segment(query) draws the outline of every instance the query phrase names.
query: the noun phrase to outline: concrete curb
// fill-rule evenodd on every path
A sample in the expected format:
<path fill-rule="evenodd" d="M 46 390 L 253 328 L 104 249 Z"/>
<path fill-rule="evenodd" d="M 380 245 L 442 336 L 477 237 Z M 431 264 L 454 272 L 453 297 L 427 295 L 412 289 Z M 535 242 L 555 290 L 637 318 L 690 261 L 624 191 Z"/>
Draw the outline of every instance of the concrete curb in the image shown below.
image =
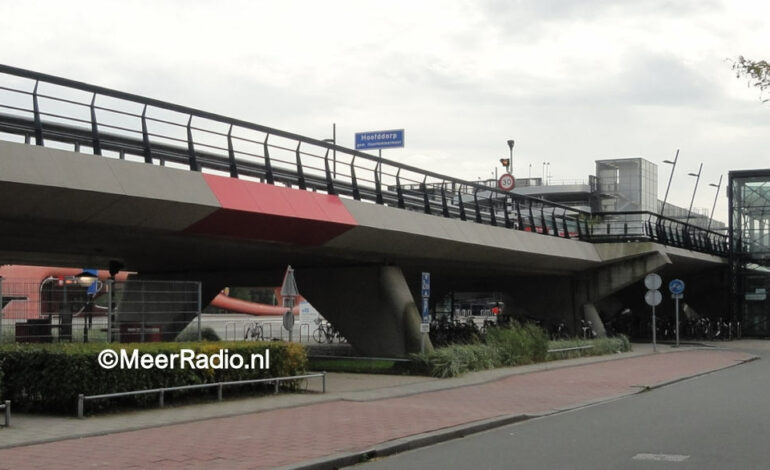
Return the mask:
<path fill-rule="evenodd" d="M 463 424 L 447 428 L 388 441 L 363 450 L 336 454 L 296 464 L 279 467 L 276 470 L 332 470 L 365 462 L 375 458 L 388 456 L 403 452 L 433 445 L 462 437 L 529 420 L 578 410 L 584 408 L 614 401 L 671 385 L 680 382 L 731 368 L 760 359 L 758 355 L 742 360 L 737 360 L 734 364 L 710 371 L 695 374 L 651 385 L 635 385 L 639 390 L 582 403 L 541 413 L 504 416 Z"/>

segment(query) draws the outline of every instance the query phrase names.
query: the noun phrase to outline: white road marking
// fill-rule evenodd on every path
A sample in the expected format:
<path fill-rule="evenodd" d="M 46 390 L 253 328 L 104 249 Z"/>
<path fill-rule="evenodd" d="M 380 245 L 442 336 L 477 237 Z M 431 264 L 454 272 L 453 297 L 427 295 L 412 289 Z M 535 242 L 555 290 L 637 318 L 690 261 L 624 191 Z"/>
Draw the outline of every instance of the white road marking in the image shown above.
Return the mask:
<path fill-rule="evenodd" d="M 672 462 L 681 462 L 686 460 L 691 456 L 687 455 L 664 454 L 638 453 L 632 458 L 635 460 L 661 461 Z"/>

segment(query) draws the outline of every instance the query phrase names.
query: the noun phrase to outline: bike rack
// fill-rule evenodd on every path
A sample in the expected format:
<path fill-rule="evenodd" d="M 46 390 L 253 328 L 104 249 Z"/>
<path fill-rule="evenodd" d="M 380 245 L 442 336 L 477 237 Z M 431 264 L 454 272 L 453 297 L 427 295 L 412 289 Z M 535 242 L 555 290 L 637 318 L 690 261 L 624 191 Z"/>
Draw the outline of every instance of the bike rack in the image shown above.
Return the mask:
<path fill-rule="evenodd" d="M 231 324 L 233 328 L 233 340 L 237 340 L 238 339 L 236 334 L 237 332 L 237 322 L 235 321 L 229 321 L 225 323 L 225 340 L 229 340 L 229 336 L 228 332 Z"/>
<path fill-rule="evenodd" d="M 302 343 L 302 335 L 303 327 L 307 327 L 307 340 L 308 344 L 310 342 L 311 330 L 311 325 L 308 323 L 302 323 L 300 324 L 299 335 L 299 342 Z"/>

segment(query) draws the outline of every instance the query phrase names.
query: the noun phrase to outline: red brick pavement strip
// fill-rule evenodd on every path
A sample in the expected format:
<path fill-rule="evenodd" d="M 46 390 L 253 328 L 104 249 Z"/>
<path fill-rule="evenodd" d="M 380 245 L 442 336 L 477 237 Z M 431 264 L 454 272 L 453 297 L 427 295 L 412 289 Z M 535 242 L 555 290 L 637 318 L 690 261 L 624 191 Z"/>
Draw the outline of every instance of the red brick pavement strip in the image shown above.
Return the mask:
<path fill-rule="evenodd" d="M 0 469 L 53 468 L 205 468 L 252 469 L 277 467 L 370 448 L 376 444 L 500 416 L 543 414 L 637 392 L 642 387 L 652 386 L 724 368 L 752 358 L 749 354 L 720 350 L 697 350 L 646 356 L 516 375 L 494 382 L 402 397 L 365 402 L 339 401 L 121 433 L 0 450 Z"/>

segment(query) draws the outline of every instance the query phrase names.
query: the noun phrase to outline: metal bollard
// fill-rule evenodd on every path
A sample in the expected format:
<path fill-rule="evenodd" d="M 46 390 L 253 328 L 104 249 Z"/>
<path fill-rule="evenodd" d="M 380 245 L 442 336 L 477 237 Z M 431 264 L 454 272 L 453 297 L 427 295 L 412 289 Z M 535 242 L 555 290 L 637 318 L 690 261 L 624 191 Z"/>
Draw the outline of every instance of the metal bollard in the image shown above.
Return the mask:
<path fill-rule="evenodd" d="M 5 410 L 4 408 L 5 414 L 5 425 L 6 427 L 10 427 L 11 423 L 11 401 L 6 399 L 5 404 Z"/>
<path fill-rule="evenodd" d="M 164 392 L 165 391 L 161 390 L 159 396 L 159 407 L 162 408 L 164 407 Z"/>
<path fill-rule="evenodd" d="M 77 411 L 77 416 L 82 419 L 84 414 L 84 394 L 79 394 L 78 396 Z"/>
<path fill-rule="evenodd" d="M 279 393 L 279 381 L 277 380 L 275 380 L 275 389 L 274 393 L 277 394 Z"/>
<path fill-rule="evenodd" d="M 218 401 L 222 401 L 223 397 L 223 385 L 220 383 L 218 387 Z"/>
<path fill-rule="evenodd" d="M 322 393 L 326 393 L 326 376 L 327 374 L 324 370 L 322 373 Z"/>

